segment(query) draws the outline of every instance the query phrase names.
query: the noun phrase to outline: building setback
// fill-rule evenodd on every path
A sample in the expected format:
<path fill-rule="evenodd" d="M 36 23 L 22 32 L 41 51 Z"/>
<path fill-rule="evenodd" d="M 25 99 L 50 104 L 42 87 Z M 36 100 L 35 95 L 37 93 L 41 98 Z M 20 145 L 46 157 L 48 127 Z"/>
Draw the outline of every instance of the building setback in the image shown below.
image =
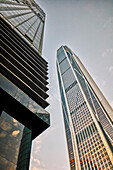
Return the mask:
<path fill-rule="evenodd" d="M 47 91 L 48 91 L 47 83 L 48 85 L 48 64 L 46 60 L 42 58 L 41 54 L 42 50 L 45 18 L 45 14 L 41 8 L 36 4 L 34 0 L 1 0 L 0 3 L 1 41 L 0 71 L 0 136 L 0 170 L 16 170 L 29 170 L 29 165 L 31 146 L 32 140 L 45 130 L 50 126 L 50 115 L 45 109 L 49 104 L 46 100 L 48 97 Z"/>
<path fill-rule="evenodd" d="M 110 169 L 108 170 L 113 170 L 113 126 L 112 122 L 113 118 L 113 110 L 97 86 L 78 57 L 66 46 L 61 46 L 57 52 L 57 69 L 59 84 L 61 99 L 63 113 L 66 137 L 69 157 L 70 167 L 71 170 L 105 170 Z"/>

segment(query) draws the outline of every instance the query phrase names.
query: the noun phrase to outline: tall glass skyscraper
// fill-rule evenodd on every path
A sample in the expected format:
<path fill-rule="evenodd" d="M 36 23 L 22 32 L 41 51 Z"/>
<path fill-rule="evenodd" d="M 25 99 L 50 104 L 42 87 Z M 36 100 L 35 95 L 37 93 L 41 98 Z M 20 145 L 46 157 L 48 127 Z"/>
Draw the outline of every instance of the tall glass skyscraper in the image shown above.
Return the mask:
<path fill-rule="evenodd" d="M 113 110 L 95 83 L 78 57 L 66 46 L 61 46 L 57 52 L 57 70 L 60 90 L 61 100 L 64 120 L 65 130 L 67 142 L 68 151 L 69 155 L 70 169 L 73 170 L 113 170 L 113 121 L 112 123 L 113 117 Z"/>
<path fill-rule="evenodd" d="M 49 104 L 46 100 L 48 97 L 47 91 L 48 89 L 47 85 L 48 83 L 47 78 L 48 80 L 48 64 L 46 60 L 42 58 L 41 54 L 42 50 L 44 28 L 45 18 L 45 14 L 41 8 L 36 4 L 34 0 L 0 0 L 0 4 L 1 40 L 0 72 L 0 137 L 0 170 L 29 170 L 29 165 L 31 146 L 32 140 L 45 130 L 50 126 L 50 115 L 45 109 Z"/>

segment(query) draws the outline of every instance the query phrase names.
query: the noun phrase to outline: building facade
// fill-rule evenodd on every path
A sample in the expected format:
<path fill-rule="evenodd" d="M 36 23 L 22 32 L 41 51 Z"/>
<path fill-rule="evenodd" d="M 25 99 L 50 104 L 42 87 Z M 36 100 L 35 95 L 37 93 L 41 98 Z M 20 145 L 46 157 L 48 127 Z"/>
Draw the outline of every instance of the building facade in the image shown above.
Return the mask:
<path fill-rule="evenodd" d="M 57 52 L 57 69 L 59 84 L 61 99 L 64 121 L 67 144 L 70 166 L 70 170 L 105 170 L 110 169 L 108 170 L 113 170 L 113 114 L 113 110 L 97 86 L 78 57 L 66 46 L 61 46 Z"/>
<path fill-rule="evenodd" d="M 49 97 L 47 93 L 48 89 L 47 85 L 48 83 L 48 64 L 46 60 L 41 56 L 43 41 L 44 28 L 45 20 L 45 14 L 41 8 L 36 4 L 34 0 L 1 0 L 0 3 L 1 41 L 0 71 L 0 170 L 16 170 L 29 170 L 29 165 L 30 155 L 32 140 L 45 130 L 50 126 L 50 114 L 44 109 L 50 104 L 45 100 Z"/>

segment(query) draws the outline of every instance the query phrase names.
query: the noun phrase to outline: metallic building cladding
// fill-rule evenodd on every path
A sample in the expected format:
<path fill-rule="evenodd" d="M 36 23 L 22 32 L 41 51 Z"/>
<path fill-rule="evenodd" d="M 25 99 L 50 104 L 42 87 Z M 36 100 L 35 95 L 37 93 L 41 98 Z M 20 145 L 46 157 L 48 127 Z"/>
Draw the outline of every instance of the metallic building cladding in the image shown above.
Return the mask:
<path fill-rule="evenodd" d="M 34 0 L 1 0 L 0 3 L 1 43 L 0 70 L 0 135 L 0 170 L 13 170 L 17 169 L 19 170 L 23 169 L 28 170 L 29 168 L 29 164 L 31 148 L 32 140 L 50 126 L 50 114 L 44 109 L 50 104 L 45 100 L 49 97 L 47 93 L 48 89 L 47 85 L 48 83 L 48 63 L 41 56 L 43 41 L 44 28 L 45 18 L 45 14 L 41 8 L 36 4 Z"/>
<path fill-rule="evenodd" d="M 76 60 L 75 54 L 66 46 L 61 46 L 57 52 L 57 68 L 59 84 L 63 111 L 65 128 L 68 148 L 69 154 L 69 159 L 72 159 L 72 162 L 75 161 L 75 165 L 72 165 L 70 160 L 70 169 L 90 169 L 94 170 L 97 169 L 101 170 L 108 169 L 113 169 L 112 159 L 112 155 L 113 129 L 112 123 L 103 108 L 93 90 L 91 86 L 84 75 L 81 69 Z M 72 138 L 73 134 L 71 130 L 71 124 L 72 124 L 74 132 L 75 139 L 73 141 Z M 66 114 L 63 107 L 69 108 Z M 75 150 L 74 144 L 76 143 L 77 150 Z M 64 97 L 67 102 L 67 105 L 62 96 L 66 96 Z M 73 153 L 73 158 L 70 157 L 72 151 Z M 70 129 L 69 135 L 67 135 L 67 131 Z M 68 120 L 68 127 L 66 121 L 66 120 Z M 72 148 L 70 144 L 71 139 Z M 77 159 L 76 154 L 79 158 Z"/>
<path fill-rule="evenodd" d="M 62 108 L 63 112 L 64 122 L 66 133 L 67 142 L 68 150 L 69 157 L 70 163 L 70 165 L 73 169 L 74 170 L 75 168 L 74 152 L 74 151 L 72 143 L 71 130 L 70 131 L 69 119 L 66 105 L 64 96 L 63 91 L 61 80 L 60 73 L 59 74 L 58 63 L 57 65 L 57 69 L 58 75 L 59 85 L 61 97 L 62 104 Z"/>

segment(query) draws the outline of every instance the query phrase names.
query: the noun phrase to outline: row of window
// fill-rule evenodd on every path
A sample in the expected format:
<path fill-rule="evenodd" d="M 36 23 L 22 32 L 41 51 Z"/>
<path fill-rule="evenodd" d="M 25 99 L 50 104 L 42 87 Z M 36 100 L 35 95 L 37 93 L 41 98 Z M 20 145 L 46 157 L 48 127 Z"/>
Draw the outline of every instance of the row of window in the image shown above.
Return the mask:
<path fill-rule="evenodd" d="M 91 124 L 87 127 L 78 133 L 77 133 L 76 137 L 77 141 L 77 143 L 80 143 L 84 141 L 88 138 L 94 133 L 95 133 L 96 129 L 97 131 L 95 124 L 93 123 Z"/>
<path fill-rule="evenodd" d="M 65 91 L 66 93 L 77 84 L 77 81 L 74 81 L 70 86 L 65 89 Z"/>
<path fill-rule="evenodd" d="M 87 142 L 82 143 L 84 144 L 79 145 L 78 149 L 80 157 L 80 159 L 81 161 L 87 159 L 87 158 L 93 162 L 93 164 L 96 164 L 98 168 L 103 169 L 106 167 L 107 167 L 111 166 L 111 162 L 109 158 L 103 143 L 102 142 L 102 141 L 99 134 L 97 133 L 96 133 L 91 137 L 89 137 L 91 138 L 87 140 Z M 83 162 L 82 166 L 84 169 L 86 165 Z"/>

